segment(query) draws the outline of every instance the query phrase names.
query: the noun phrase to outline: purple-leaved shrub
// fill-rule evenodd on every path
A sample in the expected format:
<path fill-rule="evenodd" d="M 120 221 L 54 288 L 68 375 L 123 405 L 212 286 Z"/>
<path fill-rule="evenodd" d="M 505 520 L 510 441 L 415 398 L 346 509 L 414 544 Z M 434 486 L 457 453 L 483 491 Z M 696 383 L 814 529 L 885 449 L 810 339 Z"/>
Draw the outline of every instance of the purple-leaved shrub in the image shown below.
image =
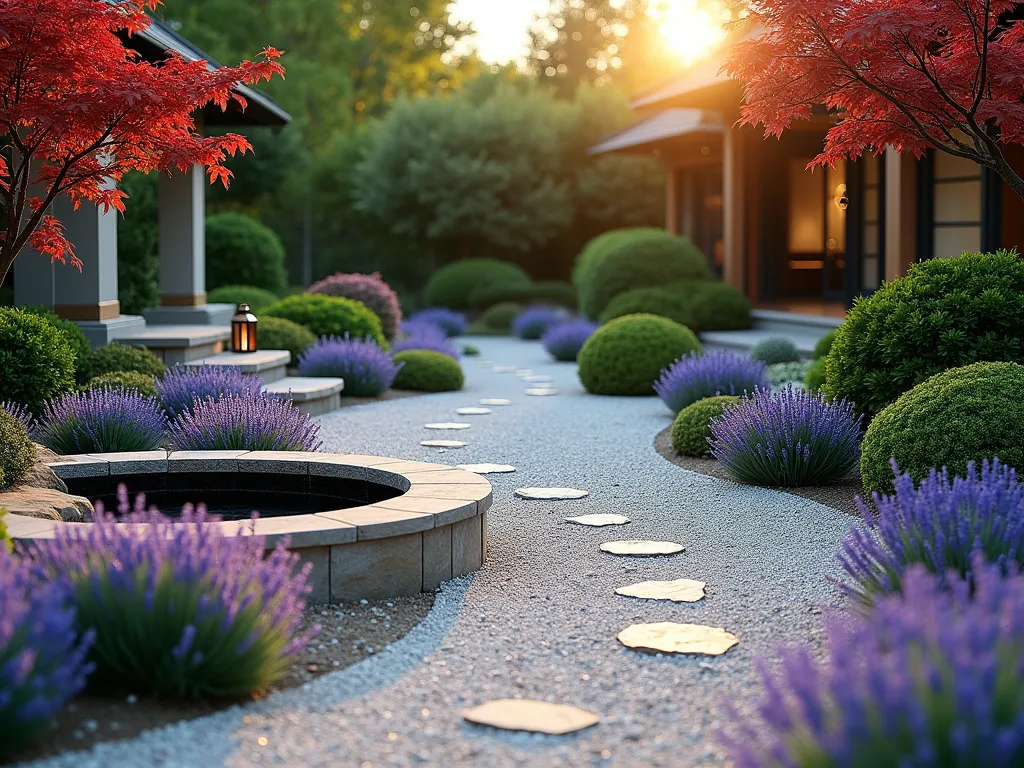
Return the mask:
<path fill-rule="evenodd" d="M 759 662 L 765 690 L 756 704 L 757 716 L 747 721 L 728 703 L 730 725 L 721 733 L 735 768 L 790 768 L 911 766 L 1013 768 L 1024 764 L 1024 578 L 1004 578 L 998 568 L 987 566 L 980 555 L 974 565 L 975 583 L 974 595 L 966 582 L 956 582 L 949 588 L 922 566 L 914 566 L 904 573 L 903 594 L 880 597 L 871 611 L 860 617 L 835 617 L 828 623 L 828 645 L 825 663 L 818 663 L 808 648 L 782 650 L 782 664 L 774 674 L 763 661 Z"/>
<path fill-rule="evenodd" d="M 323 446 L 319 438 L 319 425 L 306 413 L 293 406 L 289 400 L 259 392 L 247 392 L 239 395 L 227 395 L 215 400 L 211 398 L 195 402 L 192 408 L 181 413 L 170 423 L 171 440 L 176 450 L 236 450 L 317 451 Z"/>
<path fill-rule="evenodd" d="M 754 394 L 758 389 L 770 389 L 770 384 L 765 363 L 727 352 L 713 352 L 702 354 L 692 352 L 678 360 L 662 372 L 653 389 L 674 413 L 678 413 L 684 408 L 705 398 L 723 395 L 741 396 Z"/>
<path fill-rule="evenodd" d="M 257 376 L 247 376 L 234 366 L 202 366 L 194 368 L 176 366 L 165 373 L 156 383 L 158 395 L 166 411 L 172 418 L 183 412 L 191 409 L 196 400 L 202 401 L 209 397 L 216 399 L 226 395 L 258 394 L 262 389 L 262 382 Z"/>
<path fill-rule="evenodd" d="M 318 293 L 360 301 L 378 316 L 384 334 L 389 341 L 397 335 L 402 317 L 399 299 L 396 293 L 382 278 L 379 272 L 367 275 L 358 273 L 338 273 L 327 277 L 313 284 L 307 291 L 313 294 Z"/>
<path fill-rule="evenodd" d="M 347 336 L 343 338 L 333 337 L 322 337 L 300 357 L 298 367 L 301 375 L 311 377 L 336 377 L 344 379 L 346 396 L 373 397 L 378 396 L 390 388 L 401 366 L 393 361 L 391 355 L 370 339 L 351 339 Z"/>
<path fill-rule="evenodd" d="M 409 316 L 408 323 L 431 323 L 440 327 L 449 337 L 464 335 L 468 327 L 468 321 L 462 313 L 439 307 L 434 307 L 418 311 Z M 403 330 L 407 327 L 403 323 Z"/>
<path fill-rule="evenodd" d="M 725 410 L 721 416 L 711 421 L 711 452 L 734 480 L 755 485 L 789 487 L 829 484 L 842 479 L 854 469 L 860 456 L 861 420 L 845 400 L 824 400 L 818 396 L 790 387 L 775 394 L 763 389 Z"/>
<path fill-rule="evenodd" d="M 538 305 L 525 308 L 514 320 L 511 327 L 514 334 L 519 338 L 527 340 L 540 340 L 548 330 L 566 319 L 566 314 L 562 311 L 546 306 Z"/>
<path fill-rule="evenodd" d="M 72 454 L 154 450 L 158 448 L 164 438 L 167 422 L 165 414 L 156 398 L 142 395 L 135 389 L 113 388 L 102 388 L 76 393 L 69 393 L 44 404 L 43 413 L 33 433 L 36 440 L 57 454 Z"/>
<path fill-rule="evenodd" d="M 298 569 L 299 558 L 281 542 L 265 557 L 265 538 L 255 535 L 226 536 L 216 518 L 186 506 L 174 523 L 155 510 L 145 511 L 145 499 L 138 496 L 132 513 L 124 485 L 119 488 L 120 511 L 126 524 L 119 524 L 99 506 L 94 524 L 59 527 L 53 540 L 36 543 L 32 554 L 49 576 L 68 589 L 77 612 L 77 628 L 96 633 L 89 659 L 96 664 L 96 682 L 176 698 L 237 696 L 268 687 L 283 675 L 312 635 L 298 632 L 305 603 L 309 565 Z"/>
<path fill-rule="evenodd" d="M 542 343 L 546 351 L 556 360 L 564 362 L 575 362 L 580 350 L 585 342 L 599 327 L 597 323 L 581 318 L 561 322 L 549 328 L 542 336 Z"/>
<path fill-rule="evenodd" d="M 62 585 L 45 580 L 29 560 L 20 560 L 0 545 L 0 758 L 5 758 L 46 729 L 54 716 L 68 700 L 81 690 L 92 667 L 85 659 L 92 640 L 92 632 L 76 632 L 75 612 Z"/>

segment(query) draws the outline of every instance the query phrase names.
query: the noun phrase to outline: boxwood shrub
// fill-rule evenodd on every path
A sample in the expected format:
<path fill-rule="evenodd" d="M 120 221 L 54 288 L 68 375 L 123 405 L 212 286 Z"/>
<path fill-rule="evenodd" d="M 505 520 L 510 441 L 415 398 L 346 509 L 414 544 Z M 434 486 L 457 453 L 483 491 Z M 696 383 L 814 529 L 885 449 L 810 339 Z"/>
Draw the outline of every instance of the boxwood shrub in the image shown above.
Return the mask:
<path fill-rule="evenodd" d="M 35 460 L 35 448 L 23 424 L 14 416 L 0 407 L 0 488 L 11 486 L 18 484 L 33 465 Z"/>
<path fill-rule="evenodd" d="M 445 265 L 433 273 L 425 287 L 426 306 L 443 307 L 454 310 L 465 311 L 472 309 L 470 298 L 473 292 L 488 286 L 528 286 L 532 283 L 529 276 L 519 265 L 494 259 L 480 258 L 460 261 Z"/>
<path fill-rule="evenodd" d="M 279 295 L 287 285 L 285 266 L 285 250 L 280 238 L 270 229 L 255 219 L 237 212 L 224 212 L 207 217 L 205 224 L 206 258 L 206 282 L 209 289 L 239 284 L 259 287 Z"/>
<path fill-rule="evenodd" d="M 72 349 L 76 364 L 90 351 L 91 346 L 86 336 L 75 322 L 61 318 L 57 313 L 47 307 L 35 306 L 25 306 L 24 311 L 44 318 L 62 332 Z"/>
<path fill-rule="evenodd" d="M 756 344 L 750 351 L 750 357 L 755 360 L 761 361 L 769 365 L 775 365 L 785 363 L 797 363 L 801 361 L 801 357 L 799 351 L 793 342 L 787 338 L 781 337 L 769 337 Z"/>
<path fill-rule="evenodd" d="M 664 233 L 662 229 L 647 227 L 630 227 L 611 230 L 603 233 L 590 240 L 578 255 L 575 261 L 572 273 L 572 282 L 578 289 L 583 283 L 592 265 L 601 259 L 605 253 L 620 243 L 633 238 L 642 237 L 648 234 Z"/>
<path fill-rule="evenodd" d="M 514 302 L 503 302 L 489 307 L 481 316 L 480 321 L 485 327 L 495 332 L 510 333 L 513 321 L 523 312 L 523 306 Z"/>
<path fill-rule="evenodd" d="M 342 338 L 346 335 L 359 339 L 370 337 L 385 349 L 389 349 L 379 318 L 361 302 L 345 298 L 329 296 L 324 294 L 296 294 L 280 300 L 263 311 L 263 317 L 276 317 L 286 319 L 305 327 L 317 337 L 337 336 Z"/>
<path fill-rule="evenodd" d="M 656 286 L 635 289 L 619 294 L 613 298 L 602 312 L 599 319 L 601 323 L 606 323 L 619 317 L 640 313 L 655 314 L 691 328 L 695 327 L 693 314 L 680 291 L 673 290 L 666 286 Z"/>
<path fill-rule="evenodd" d="M 431 392 L 457 391 L 462 389 L 464 382 L 464 373 L 458 362 L 449 356 L 438 352 L 427 350 L 405 350 L 394 355 L 394 362 L 403 365 L 392 386 L 397 389 Z"/>
<path fill-rule="evenodd" d="M 74 389 L 76 364 L 75 354 L 65 334 L 45 318 L 12 308 L 0 307 L 0 400 L 7 400 L 27 406 L 33 412 L 39 412 L 43 402 Z"/>
<path fill-rule="evenodd" d="M 266 307 L 278 301 L 279 296 L 271 291 L 254 286 L 244 285 L 227 285 L 211 290 L 207 296 L 207 301 L 212 304 L 223 303 L 237 305 L 243 303 L 248 304 L 254 313 L 259 313 Z"/>
<path fill-rule="evenodd" d="M 653 387 L 661 372 L 676 360 L 694 351 L 701 352 L 702 348 L 695 334 L 687 328 L 666 318 L 648 314 L 635 314 L 615 319 L 599 328 L 584 344 L 578 355 L 578 375 L 583 386 L 592 394 L 641 396 L 655 394 Z"/>
<path fill-rule="evenodd" d="M 857 302 L 838 331 L 828 357 L 826 394 L 850 399 L 862 413 L 876 414 L 909 389 L 942 371 L 982 361 L 1024 362 L 1024 262 L 1012 250 L 989 254 L 966 253 L 958 257 L 936 259 L 912 264 L 906 277 L 889 282 L 872 295 Z"/>
<path fill-rule="evenodd" d="M 705 398 L 686 407 L 678 413 L 671 429 L 671 445 L 676 454 L 694 457 L 702 457 L 710 453 L 710 446 L 708 441 L 711 436 L 710 423 L 721 415 L 726 406 L 740 402 L 742 398 L 738 396 L 721 395 Z"/>
<path fill-rule="evenodd" d="M 291 364 L 296 365 L 301 354 L 314 344 L 317 338 L 309 329 L 288 319 L 263 315 L 258 318 L 257 333 L 258 343 L 261 349 L 286 350 L 291 354 Z"/>
<path fill-rule="evenodd" d="M 547 304 L 575 310 L 577 303 L 577 295 L 575 287 L 570 283 L 559 281 L 541 281 L 527 285 L 516 284 L 507 286 L 500 284 L 486 284 L 474 290 L 470 296 L 470 304 L 474 310 L 483 311 L 501 302 L 513 302 L 525 304 Z"/>
<path fill-rule="evenodd" d="M 115 342 L 90 351 L 80 363 L 78 371 L 78 379 L 84 383 L 104 374 L 119 372 L 135 372 L 147 374 L 155 377 L 161 375 L 166 369 L 164 363 L 148 350 Z"/>
<path fill-rule="evenodd" d="M 814 348 L 813 359 L 816 360 L 827 357 L 835 340 L 837 334 L 837 330 L 832 330 L 827 333 L 818 340 Z"/>
<path fill-rule="evenodd" d="M 137 391 L 141 395 L 149 397 L 157 396 L 156 379 L 152 374 L 130 371 L 117 371 L 100 375 L 93 378 L 82 387 L 83 391 L 98 389 L 128 389 Z"/>
<path fill-rule="evenodd" d="M 727 284 L 716 281 L 680 281 L 667 285 L 634 289 L 620 294 L 610 301 L 600 317 L 602 323 L 627 314 L 648 313 L 663 316 L 685 325 L 695 331 L 740 330 L 752 327 L 751 308 L 748 300 L 741 292 Z"/>

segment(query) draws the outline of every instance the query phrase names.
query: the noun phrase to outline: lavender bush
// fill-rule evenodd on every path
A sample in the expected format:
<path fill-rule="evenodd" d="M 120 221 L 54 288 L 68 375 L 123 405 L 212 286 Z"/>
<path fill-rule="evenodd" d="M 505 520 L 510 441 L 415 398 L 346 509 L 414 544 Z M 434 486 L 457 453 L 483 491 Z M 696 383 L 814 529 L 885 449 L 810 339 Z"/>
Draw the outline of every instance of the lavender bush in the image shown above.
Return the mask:
<path fill-rule="evenodd" d="M 157 382 L 156 386 L 159 397 L 167 413 L 172 417 L 191 409 L 196 400 L 202 401 L 209 397 L 216 399 L 226 395 L 258 394 L 262 389 L 262 382 L 258 377 L 246 375 L 236 368 L 229 366 L 204 366 L 193 368 L 177 366 L 167 371 Z"/>
<path fill-rule="evenodd" d="M 457 360 L 460 356 L 460 352 L 450 340 L 445 331 L 438 326 L 431 323 L 409 323 L 403 326 L 404 336 L 393 343 L 391 351 L 393 355 L 399 352 L 410 349 L 435 351 Z"/>
<path fill-rule="evenodd" d="M 819 397 L 791 387 L 775 394 L 763 389 L 723 412 L 722 416 L 711 422 L 711 452 L 733 478 L 741 482 L 759 485 L 789 487 L 827 484 L 842 479 L 856 466 L 860 452 L 861 420 L 845 400 L 825 401 Z"/>
<path fill-rule="evenodd" d="M 542 337 L 542 343 L 546 351 L 556 360 L 566 362 L 575 362 L 580 350 L 585 342 L 599 328 L 598 324 L 585 319 L 575 319 L 562 322 L 549 328 Z"/>
<path fill-rule="evenodd" d="M 93 526 L 61 526 L 54 540 L 37 543 L 34 556 L 48 574 L 71 591 L 80 630 L 96 632 L 90 658 L 95 662 L 97 682 L 174 697 L 236 696 L 263 689 L 281 677 L 312 635 L 297 634 L 308 588 L 309 565 L 297 570 L 299 556 L 288 552 L 283 541 L 264 558 L 265 538 L 253 535 L 225 536 L 216 518 L 186 506 L 180 519 L 173 523 L 155 510 L 145 511 L 144 498 L 137 496 L 134 513 L 130 509 L 125 486 L 119 487 L 119 511 L 128 525 L 120 525 L 100 507 Z"/>
<path fill-rule="evenodd" d="M 864 524 L 851 532 L 840 554 L 841 565 L 855 583 L 847 589 L 860 601 L 870 603 L 875 597 L 901 591 L 904 572 L 912 565 L 922 565 L 943 580 L 951 575 L 969 579 L 973 555 L 979 553 L 1003 572 L 1024 564 L 1024 488 L 1019 481 L 1015 470 L 995 460 L 982 462 L 980 473 L 975 462 L 968 462 L 966 477 L 950 478 L 946 470 L 935 470 L 916 487 L 910 473 L 900 474 L 894 460 L 895 495 L 889 496 L 874 494 L 871 507 L 860 497 L 857 501 Z"/>
<path fill-rule="evenodd" d="M 345 395 L 361 397 L 376 397 L 390 388 L 401 366 L 393 361 L 390 355 L 370 339 L 350 339 L 347 335 L 343 338 L 333 337 L 322 337 L 300 357 L 298 366 L 301 376 L 324 377 L 339 377 L 345 380 Z"/>
<path fill-rule="evenodd" d="M 665 370 L 654 385 L 654 390 L 674 413 L 679 413 L 683 408 L 708 397 L 723 395 L 752 395 L 756 390 L 769 388 L 770 384 L 766 371 L 765 363 L 727 352 L 715 352 L 704 354 L 692 352 L 678 360 Z"/>
<path fill-rule="evenodd" d="M 34 432 L 34 439 L 58 454 L 69 454 L 153 450 L 159 448 L 167 427 L 166 417 L 156 398 L 144 396 L 134 389 L 112 388 L 66 394 L 45 404 L 43 413 Z"/>
<path fill-rule="evenodd" d="M 61 585 L 45 581 L 29 561 L 19 561 L 0 545 L 0 758 L 6 757 L 43 731 L 65 703 L 82 689 L 92 666 L 86 662 L 86 655 L 93 636 L 88 632 L 79 637 L 75 625 L 75 612 L 67 600 L 68 595 Z"/>
<path fill-rule="evenodd" d="M 19 422 L 30 436 L 33 434 L 36 424 L 34 416 L 25 405 L 9 401 L 0 402 L 0 409 L 5 411 Z"/>
<path fill-rule="evenodd" d="M 512 331 L 517 337 L 527 340 L 540 340 L 548 330 L 565 320 L 565 314 L 553 308 L 545 306 L 531 306 L 522 311 L 512 322 Z"/>
<path fill-rule="evenodd" d="M 722 735 L 736 768 L 847 766 L 929 766 L 1009 768 L 1024 764 L 1024 579 L 1003 579 L 998 569 L 985 566 L 980 558 L 976 565 L 976 592 L 972 601 L 968 585 L 961 581 L 948 592 L 936 577 L 917 565 L 905 573 L 904 594 L 881 598 L 872 611 L 860 619 L 833 619 L 828 626 L 828 661 L 819 665 L 806 648 L 784 650 L 781 667 L 774 675 L 760 662 L 765 689 L 753 721 L 745 723 L 730 703 L 733 726 Z"/>
<path fill-rule="evenodd" d="M 245 450 L 318 451 L 323 445 L 319 438 L 319 425 L 306 413 L 293 406 L 289 400 L 259 392 L 225 396 L 217 400 L 210 398 L 195 402 L 192 409 L 181 413 L 170 424 L 171 440 L 176 450 Z"/>
<path fill-rule="evenodd" d="M 468 321 L 463 314 L 444 308 L 437 307 L 421 310 L 410 315 L 407 322 L 412 323 L 431 323 L 440 327 L 450 337 L 465 334 L 468 327 Z M 407 323 L 403 322 L 403 331 Z"/>

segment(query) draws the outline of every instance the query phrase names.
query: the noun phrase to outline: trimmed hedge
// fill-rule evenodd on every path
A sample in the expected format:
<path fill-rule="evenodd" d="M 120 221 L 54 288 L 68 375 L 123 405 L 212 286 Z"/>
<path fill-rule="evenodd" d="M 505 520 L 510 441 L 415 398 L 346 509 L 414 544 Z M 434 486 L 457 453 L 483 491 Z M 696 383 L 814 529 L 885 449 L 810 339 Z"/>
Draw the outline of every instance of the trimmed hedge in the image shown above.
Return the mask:
<path fill-rule="evenodd" d="M 394 362 L 404 364 L 393 384 L 393 388 L 416 391 L 435 392 L 456 391 L 462 389 L 464 382 L 464 373 L 459 363 L 449 356 L 431 350 L 405 350 L 394 355 Z"/>
<path fill-rule="evenodd" d="M 297 323 L 280 317 L 263 316 L 258 319 L 257 330 L 257 339 L 259 347 L 263 349 L 285 350 L 291 353 L 291 364 L 296 365 L 300 355 L 315 343 L 317 338 L 309 329 Z"/>
<path fill-rule="evenodd" d="M 916 483 L 926 477 L 932 468 L 946 467 L 951 475 L 964 475 L 968 462 L 998 457 L 1002 462 L 1021 472 L 1024 468 L 1024 365 L 1002 362 L 982 362 L 941 372 L 914 387 L 880 412 L 868 427 L 862 447 L 861 472 L 865 491 L 892 492 L 894 475 L 889 463 L 894 458 L 901 471 L 909 473 Z"/>
<path fill-rule="evenodd" d="M 666 318 L 648 314 L 635 314 L 615 319 L 599 328 L 584 344 L 578 356 L 578 375 L 583 386 L 592 394 L 635 396 L 654 395 L 653 385 L 662 371 L 681 357 L 693 351 L 700 353 L 703 349 L 695 334 L 687 328 Z"/>
<path fill-rule="evenodd" d="M 694 316 L 686 301 L 685 295 L 680 291 L 665 286 L 634 289 L 620 294 L 612 299 L 599 317 L 600 323 L 606 323 L 617 318 L 632 314 L 645 313 L 664 317 L 691 328 L 695 328 Z"/>
<path fill-rule="evenodd" d="M 1013 251 L 1000 251 L 994 254 L 968 253 L 958 257 L 935 259 L 911 265 L 906 277 L 886 283 L 871 296 L 858 300 L 839 329 L 828 358 L 826 391 L 831 397 L 846 397 L 862 412 L 875 415 L 905 392 L 941 371 L 982 361 L 1024 362 L 1024 262 Z"/>
<path fill-rule="evenodd" d="M 266 307 L 276 303 L 279 299 L 278 295 L 268 290 L 254 286 L 246 285 L 226 285 L 210 291 L 207 296 L 207 301 L 212 304 L 221 303 L 237 305 L 243 303 L 248 304 L 253 312 L 258 314 Z"/>
<path fill-rule="evenodd" d="M 0 311 L 0 401 L 9 400 L 26 406 L 34 413 L 39 412 L 44 401 L 74 390 L 76 364 L 75 355 L 66 334 L 45 318 L 18 309 L 2 307 Z"/>
<path fill-rule="evenodd" d="M 104 374 L 119 372 L 135 372 L 147 374 L 156 377 L 162 375 L 166 369 L 164 363 L 148 350 L 115 342 L 90 351 L 79 367 L 79 380 L 84 383 Z"/>
<path fill-rule="evenodd" d="M 131 371 L 115 371 L 94 377 L 88 383 L 82 387 L 83 391 L 98 389 L 111 389 L 115 388 L 132 389 L 147 397 L 157 397 L 156 381 L 155 376 L 146 373 Z"/>
<path fill-rule="evenodd" d="M 36 455 L 35 447 L 21 422 L 5 410 L 0 407 L 0 488 L 17 485 L 25 476 L 34 464 Z"/>
<path fill-rule="evenodd" d="M 278 295 L 286 288 L 285 249 L 279 237 L 270 229 L 255 219 L 239 213 L 226 212 L 208 216 L 205 223 L 206 253 L 206 281 L 208 290 L 238 284 L 259 287 Z"/>
<path fill-rule="evenodd" d="M 742 397 L 724 395 L 705 398 L 682 409 L 676 417 L 671 430 L 671 445 L 676 454 L 694 457 L 703 457 L 711 451 L 708 440 L 711 436 L 710 425 L 711 421 L 720 416 L 726 406 L 740 402 Z"/>
<path fill-rule="evenodd" d="M 694 329 L 698 331 L 718 331 L 745 330 L 753 327 L 749 300 L 741 291 L 726 283 L 719 281 L 695 281 L 676 285 L 685 291 L 694 322 Z"/>
<path fill-rule="evenodd" d="M 425 291 L 426 307 L 442 307 L 454 310 L 465 311 L 473 309 L 469 298 L 473 292 L 489 286 L 528 286 L 532 283 L 529 275 L 520 267 L 512 263 L 493 259 L 482 258 L 463 260 L 446 265 L 435 271 L 426 284 Z"/>
<path fill-rule="evenodd" d="M 472 292 L 469 300 L 473 310 L 482 311 L 501 302 L 514 302 L 524 304 L 547 304 L 572 309 L 577 308 L 577 292 L 572 284 L 560 281 L 541 281 L 527 285 L 484 285 Z"/>
<path fill-rule="evenodd" d="M 495 332 L 510 333 L 513 321 L 520 315 L 524 308 L 520 304 L 512 302 L 504 302 L 494 305 L 487 309 L 480 318 L 480 322 L 487 328 Z"/>
<path fill-rule="evenodd" d="M 572 274 L 572 283 L 578 290 L 584 282 L 593 264 L 600 260 L 607 252 L 621 243 L 631 239 L 655 233 L 664 233 L 662 229 L 650 227 L 631 227 L 607 231 L 589 241 L 575 259 Z"/>
<path fill-rule="evenodd" d="M 347 334 L 354 339 L 373 338 L 384 350 L 389 348 L 378 317 L 363 302 L 322 294 L 298 294 L 287 297 L 264 309 L 262 316 L 284 318 L 305 327 L 317 337 L 337 336 L 342 338 Z"/>

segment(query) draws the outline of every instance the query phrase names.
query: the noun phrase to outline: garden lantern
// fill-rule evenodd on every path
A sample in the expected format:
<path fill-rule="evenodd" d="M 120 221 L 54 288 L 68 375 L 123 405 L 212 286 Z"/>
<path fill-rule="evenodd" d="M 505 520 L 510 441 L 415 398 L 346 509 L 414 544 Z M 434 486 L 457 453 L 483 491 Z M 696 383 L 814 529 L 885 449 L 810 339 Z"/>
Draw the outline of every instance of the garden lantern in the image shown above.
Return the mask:
<path fill-rule="evenodd" d="M 232 350 L 236 353 L 247 353 L 257 351 L 257 318 L 251 311 L 249 305 L 245 303 L 238 304 L 237 312 L 232 319 Z"/>

